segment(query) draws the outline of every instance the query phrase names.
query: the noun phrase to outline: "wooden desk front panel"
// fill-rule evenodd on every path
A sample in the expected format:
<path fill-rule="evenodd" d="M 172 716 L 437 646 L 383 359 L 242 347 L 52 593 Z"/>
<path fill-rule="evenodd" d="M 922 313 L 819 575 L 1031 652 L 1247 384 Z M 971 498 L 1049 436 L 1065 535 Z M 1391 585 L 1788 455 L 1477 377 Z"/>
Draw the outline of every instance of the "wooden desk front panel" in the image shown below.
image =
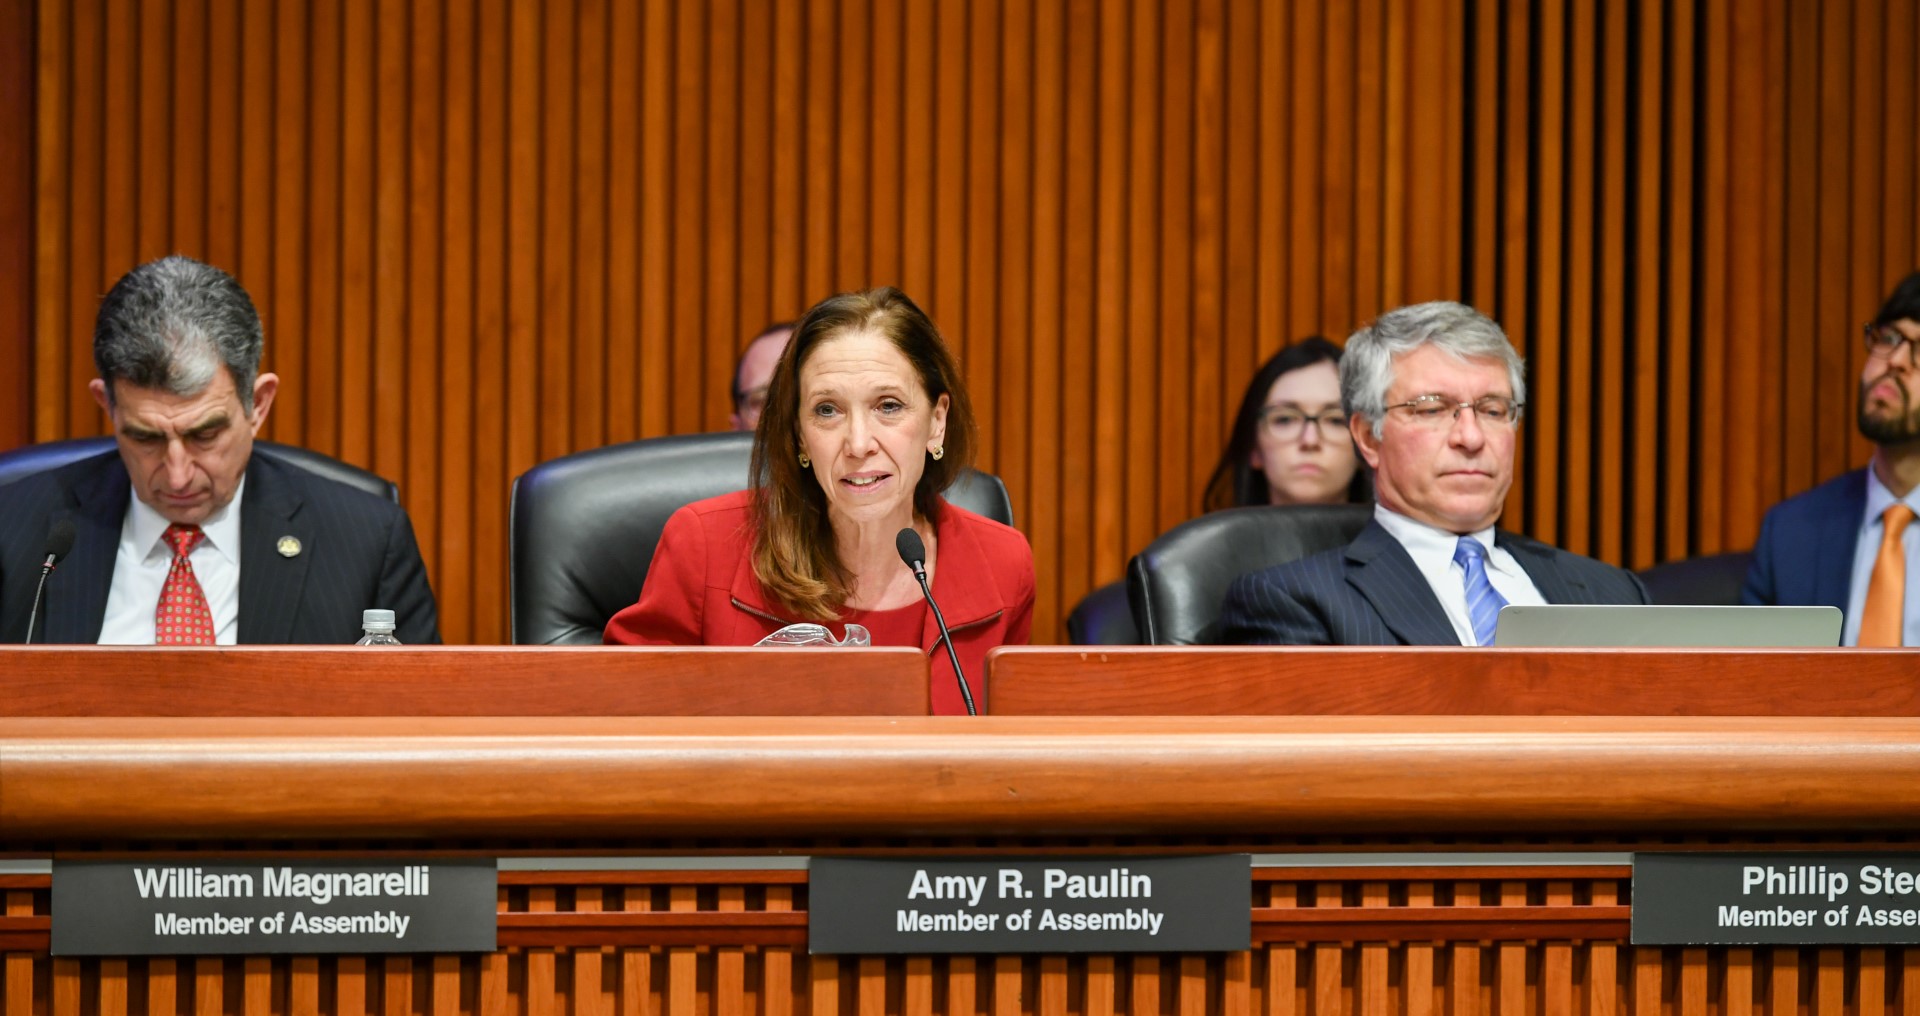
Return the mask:
<path fill-rule="evenodd" d="M 1256 870 L 1253 951 L 1222 955 L 1079 955 L 943 957 L 808 957 L 804 946 L 805 889 L 794 872 L 607 872 L 588 877 L 502 873 L 500 951 L 486 956 L 52 959 L 45 954 L 46 880 L 12 879 L 0 928 L 0 995 L 6 1016 L 595 1016 L 858 1013 L 991 1014 L 1274 1014 L 1278 1016 L 1689 1016 L 1909 1016 L 1920 998 L 1920 955 L 1910 949 L 1638 949 L 1625 945 L 1625 868 L 1564 878 L 1480 869 L 1459 880 L 1406 879 L 1389 870 L 1364 879 L 1320 877 L 1298 869 Z"/>

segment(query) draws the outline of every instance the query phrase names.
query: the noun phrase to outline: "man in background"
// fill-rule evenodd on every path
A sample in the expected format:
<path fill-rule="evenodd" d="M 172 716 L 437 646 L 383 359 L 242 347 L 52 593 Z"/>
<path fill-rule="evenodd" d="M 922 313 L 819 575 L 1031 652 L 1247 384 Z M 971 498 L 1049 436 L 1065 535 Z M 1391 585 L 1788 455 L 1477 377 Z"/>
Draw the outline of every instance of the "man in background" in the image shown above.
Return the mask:
<path fill-rule="evenodd" d="M 732 391 L 733 411 L 730 417 L 731 429 L 738 431 L 754 431 L 764 407 L 768 388 L 774 369 L 792 334 L 793 323 L 781 322 L 769 326 L 751 340 L 737 362 L 733 377 Z"/>
<path fill-rule="evenodd" d="M 1920 647 L 1920 526 L 1913 525 L 1920 503 L 1920 327 L 1920 271 L 1901 280 L 1864 332 L 1866 357 L 1859 388 L 1858 428 L 1876 447 L 1869 467 L 1848 473 L 1775 506 L 1767 513 L 1742 594 L 1743 603 L 1766 605 L 1831 605 L 1844 611 L 1842 645 Z"/>

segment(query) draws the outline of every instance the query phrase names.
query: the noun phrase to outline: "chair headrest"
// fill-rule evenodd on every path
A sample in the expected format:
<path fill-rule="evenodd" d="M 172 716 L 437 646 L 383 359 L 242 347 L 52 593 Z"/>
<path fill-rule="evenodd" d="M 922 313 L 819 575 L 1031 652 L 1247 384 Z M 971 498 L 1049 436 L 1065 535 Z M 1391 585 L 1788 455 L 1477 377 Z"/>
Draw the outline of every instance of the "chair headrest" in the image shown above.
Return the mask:
<path fill-rule="evenodd" d="M 256 440 L 253 447 L 256 452 L 395 503 L 400 502 L 397 485 L 373 473 L 317 452 L 296 446 Z M 0 455 L 0 486 L 112 450 L 116 444 L 112 437 L 91 437 L 36 444 Z"/>
<path fill-rule="evenodd" d="M 598 644 L 607 619 L 636 601 L 661 532 L 670 514 L 687 504 L 747 487 L 752 434 L 728 432 L 655 438 L 599 448 L 543 463 L 514 480 L 510 506 L 511 631 L 515 644 Z"/>
<path fill-rule="evenodd" d="M 1145 642 L 1155 645 L 1198 645 L 1216 642 L 1220 608 L 1227 588 L 1237 576 L 1347 544 L 1372 520 L 1373 506 L 1361 504 L 1244 507 L 1213 512 L 1177 526 L 1154 541 L 1130 562 L 1128 586 L 1136 624 Z"/>

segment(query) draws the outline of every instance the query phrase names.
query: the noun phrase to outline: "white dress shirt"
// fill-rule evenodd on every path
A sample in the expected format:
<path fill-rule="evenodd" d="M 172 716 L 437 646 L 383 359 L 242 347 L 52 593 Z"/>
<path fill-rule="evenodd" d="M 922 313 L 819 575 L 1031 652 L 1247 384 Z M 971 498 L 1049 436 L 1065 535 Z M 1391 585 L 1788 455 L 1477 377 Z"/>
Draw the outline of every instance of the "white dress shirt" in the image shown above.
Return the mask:
<path fill-rule="evenodd" d="M 1905 498 L 1896 498 L 1880 480 L 1872 468 L 1868 468 L 1864 517 L 1859 527 L 1841 643 L 1846 646 L 1857 646 L 1866 596 L 1885 530 L 1883 514 L 1894 503 L 1903 503 L 1920 514 L 1920 490 L 1913 491 Z M 1903 646 L 1920 646 L 1920 519 L 1909 523 L 1901 538 L 1906 560 L 1906 588 L 1901 642 Z"/>
<path fill-rule="evenodd" d="M 130 493 L 131 504 L 124 518 L 99 645 L 154 645 L 156 614 L 161 592 L 172 561 L 172 549 L 163 538 L 170 523 L 162 515 Z M 236 645 L 240 556 L 240 511 L 245 485 L 244 475 L 231 501 L 200 525 L 204 536 L 188 558 L 211 611 L 217 645 Z"/>
<path fill-rule="evenodd" d="M 1479 645 L 1473 630 L 1465 590 L 1465 569 L 1453 560 L 1460 535 L 1421 523 L 1376 503 L 1375 520 L 1405 548 L 1439 600 L 1463 647 Z M 1541 606 L 1547 602 L 1513 556 L 1496 545 L 1493 526 L 1466 535 L 1482 544 L 1486 551 L 1486 573 L 1492 587 L 1511 605 Z"/>

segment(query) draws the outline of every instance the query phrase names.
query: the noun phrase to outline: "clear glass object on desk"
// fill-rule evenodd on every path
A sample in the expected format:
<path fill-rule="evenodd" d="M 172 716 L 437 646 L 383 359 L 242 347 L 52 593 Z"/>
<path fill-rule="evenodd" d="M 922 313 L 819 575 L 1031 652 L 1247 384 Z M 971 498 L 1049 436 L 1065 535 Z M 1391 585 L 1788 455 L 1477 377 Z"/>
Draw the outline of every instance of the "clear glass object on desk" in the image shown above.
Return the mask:
<path fill-rule="evenodd" d="M 804 622 L 785 626 L 762 639 L 754 646 L 803 646 L 866 647 L 871 645 L 871 635 L 861 624 L 845 624 L 845 637 L 837 640 L 826 626 L 818 623 Z"/>

